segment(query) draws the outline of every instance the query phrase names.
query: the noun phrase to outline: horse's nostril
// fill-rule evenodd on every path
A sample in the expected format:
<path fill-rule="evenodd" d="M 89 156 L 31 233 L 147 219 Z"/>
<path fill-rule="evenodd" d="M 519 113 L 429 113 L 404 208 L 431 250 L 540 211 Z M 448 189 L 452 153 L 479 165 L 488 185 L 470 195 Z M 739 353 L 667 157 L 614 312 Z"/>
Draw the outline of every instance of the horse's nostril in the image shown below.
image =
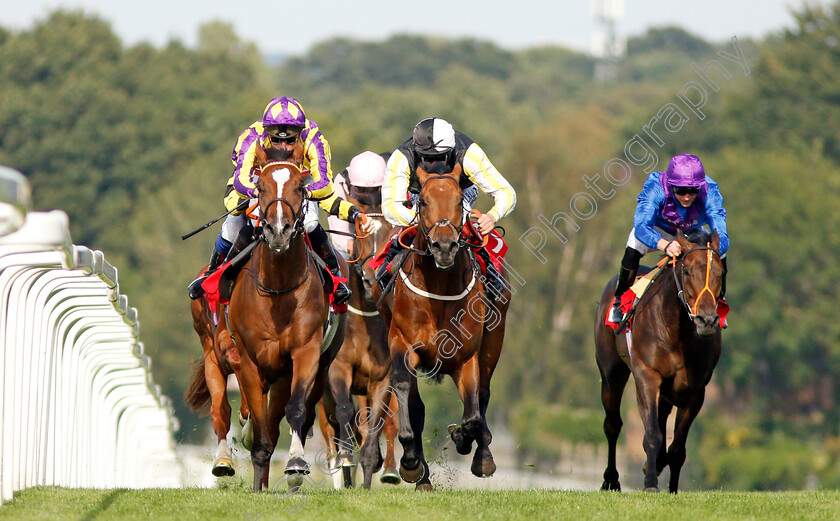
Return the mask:
<path fill-rule="evenodd" d="M 458 247 L 458 246 L 457 242 L 454 241 L 450 243 L 449 249 L 450 253 L 454 253 L 453 254 L 457 251 Z"/>
<path fill-rule="evenodd" d="M 432 241 L 431 247 L 430 245 L 431 250 L 437 252 L 438 250 L 439 252 L 441 248 L 439 242 L 435 242 L 437 241 L 433 242 Z"/>
<path fill-rule="evenodd" d="M 265 222 L 264 225 L 265 230 L 270 234 L 274 234 L 274 230 L 273 226 L 269 223 Z"/>

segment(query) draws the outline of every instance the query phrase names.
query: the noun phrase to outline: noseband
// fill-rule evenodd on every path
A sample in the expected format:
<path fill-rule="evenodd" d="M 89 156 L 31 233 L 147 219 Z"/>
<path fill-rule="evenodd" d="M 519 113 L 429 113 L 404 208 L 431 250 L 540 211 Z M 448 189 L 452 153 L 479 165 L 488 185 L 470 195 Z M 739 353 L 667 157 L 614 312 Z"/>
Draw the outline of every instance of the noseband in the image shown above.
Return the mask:
<path fill-rule="evenodd" d="M 679 297 L 686 309 L 691 320 L 694 320 L 697 315 L 697 308 L 703 295 L 708 292 L 715 302 L 717 309 L 717 299 L 710 289 L 710 272 L 713 254 L 720 256 L 719 252 L 711 247 L 708 242 L 706 247 L 696 247 L 691 249 L 681 256 L 679 260 L 675 263 L 673 270 L 673 274 Z M 695 251 L 703 251 L 704 249 L 707 253 L 707 259 L 705 275 L 705 286 L 695 300 L 694 306 L 689 305 L 683 289 L 684 285 L 682 279 L 683 276 L 681 267 L 683 262 L 689 254 Z"/>
<path fill-rule="evenodd" d="M 462 230 L 448 219 L 441 219 L 434 223 L 431 227 L 427 227 L 422 214 L 418 209 L 417 216 L 418 214 L 419 225 L 418 227 L 426 240 L 428 251 L 432 242 L 431 234 L 439 227 L 444 226 L 451 227 L 458 237 L 458 243 L 461 244 L 463 240 Z M 447 175 L 436 174 L 431 176 L 425 181 L 421 187 L 421 193 L 426 184 L 432 180 L 441 179 L 448 179 L 458 184 L 454 177 Z M 463 195 L 460 207 L 463 207 Z"/>
<path fill-rule="evenodd" d="M 268 209 L 274 204 L 279 202 L 285 204 L 290 210 L 294 216 L 292 238 L 303 232 L 303 221 L 304 219 L 306 198 L 304 194 L 299 209 L 296 211 L 291 203 L 287 199 L 280 197 L 275 198 L 271 200 L 266 204 L 265 209 L 261 208 L 261 212 L 262 216 L 266 216 Z M 260 175 L 262 175 L 262 170 L 270 166 L 290 166 L 300 171 L 299 165 L 288 161 L 271 161 L 262 166 Z M 260 234 L 260 240 L 267 242 L 264 234 Z M 305 194 L 303 187 L 301 185 L 300 193 Z M 282 187 L 278 187 L 278 192 L 282 190 Z"/>

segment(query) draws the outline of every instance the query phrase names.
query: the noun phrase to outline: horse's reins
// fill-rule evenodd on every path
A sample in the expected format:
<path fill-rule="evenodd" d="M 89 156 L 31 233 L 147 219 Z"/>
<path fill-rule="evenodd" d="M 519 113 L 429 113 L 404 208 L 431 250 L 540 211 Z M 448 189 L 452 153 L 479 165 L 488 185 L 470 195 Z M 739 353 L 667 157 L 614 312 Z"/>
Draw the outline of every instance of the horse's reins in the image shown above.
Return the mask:
<path fill-rule="evenodd" d="M 678 295 L 681 301 L 686 308 L 690 319 L 694 320 L 697 315 L 697 307 L 703 295 L 708 292 L 715 302 L 717 308 L 717 299 L 710 287 L 710 272 L 712 261 L 712 253 L 716 254 L 720 257 L 719 252 L 711 247 L 710 242 L 704 247 L 696 247 L 691 249 L 682 255 L 680 259 L 674 262 L 673 269 L 673 275 L 678 291 Z M 707 259 L 705 277 L 705 285 L 696 299 L 693 307 L 688 304 L 680 278 L 677 274 L 678 268 L 687 257 L 690 252 L 707 250 Z"/>

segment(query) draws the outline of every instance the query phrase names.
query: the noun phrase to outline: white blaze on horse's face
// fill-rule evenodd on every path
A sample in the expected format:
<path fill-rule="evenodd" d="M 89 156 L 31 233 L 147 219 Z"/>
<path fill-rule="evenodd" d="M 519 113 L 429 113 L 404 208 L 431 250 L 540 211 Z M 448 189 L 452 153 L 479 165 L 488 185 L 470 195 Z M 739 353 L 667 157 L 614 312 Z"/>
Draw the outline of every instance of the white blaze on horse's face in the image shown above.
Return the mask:
<path fill-rule="evenodd" d="M 278 188 L 278 195 L 281 194 L 285 185 L 289 180 L 291 176 L 291 171 L 287 168 L 281 168 L 283 169 L 276 170 L 271 174 Z"/>
<path fill-rule="evenodd" d="M 283 217 L 284 204 L 278 201 L 273 216 L 269 220 L 268 215 L 262 216 L 266 224 L 266 230 L 264 233 L 268 241 L 270 248 L 276 253 L 281 253 L 287 250 L 289 246 L 291 237 L 293 223 L 289 223 L 283 222 Z M 292 173 L 289 168 L 285 167 L 272 171 L 271 176 L 276 184 L 277 192 L 276 197 L 281 198 L 286 184 L 291 180 Z"/>

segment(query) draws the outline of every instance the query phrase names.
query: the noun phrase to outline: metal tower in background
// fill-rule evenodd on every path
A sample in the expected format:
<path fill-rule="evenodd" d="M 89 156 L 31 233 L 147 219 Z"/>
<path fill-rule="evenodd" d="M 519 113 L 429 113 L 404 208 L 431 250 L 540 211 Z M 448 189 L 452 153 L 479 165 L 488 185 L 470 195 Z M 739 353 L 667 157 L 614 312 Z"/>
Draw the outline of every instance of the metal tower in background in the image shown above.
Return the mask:
<path fill-rule="evenodd" d="M 592 16 L 595 18 L 597 27 L 593 33 L 591 49 L 592 53 L 597 59 L 594 72 L 596 82 L 609 83 L 617 81 L 617 60 L 623 55 L 626 42 L 625 38 L 618 35 L 617 26 L 624 13 L 624 0 L 590 0 Z"/>

